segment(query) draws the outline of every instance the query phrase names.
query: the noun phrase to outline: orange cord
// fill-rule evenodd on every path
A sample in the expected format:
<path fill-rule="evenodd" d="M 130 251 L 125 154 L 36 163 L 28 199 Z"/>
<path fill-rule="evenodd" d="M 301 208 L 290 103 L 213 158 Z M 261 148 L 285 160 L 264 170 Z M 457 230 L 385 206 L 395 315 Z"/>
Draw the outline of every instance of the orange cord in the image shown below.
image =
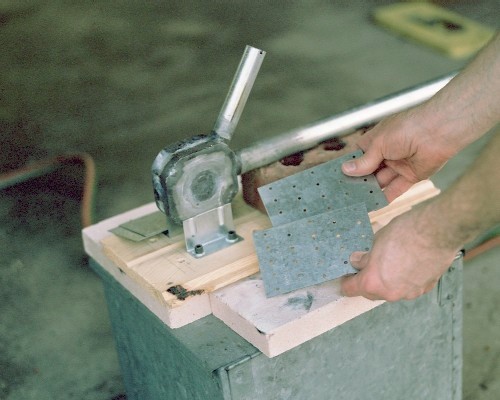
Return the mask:
<path fill-rule="evenodd" d="M 28 180 L 32 178 L 44 175 L 52 171 L 60 165 L 76 162 L 83 164 L 85 171 L 81 208 L 81 221 L 83 228 L 92 225 L 92 216 L 95 181 L 96 170 L 94 161 L 91 156 L 85 153 L 73 153 L 71 154 L 65 154 L 35 162 L 29 165 L 7 173 L 0 174 L 0 184 L 5 182 L 9 186 Z"/>
<path fill-rule="evenodd" d="M 466 251 L 464 258 L 464 261 L 469 261 L 475 257 L 483 253 L 500 245 L 500 236 L 496 236 L 496 237 L 490 239 L 478 245 L 471 249 Z"/>

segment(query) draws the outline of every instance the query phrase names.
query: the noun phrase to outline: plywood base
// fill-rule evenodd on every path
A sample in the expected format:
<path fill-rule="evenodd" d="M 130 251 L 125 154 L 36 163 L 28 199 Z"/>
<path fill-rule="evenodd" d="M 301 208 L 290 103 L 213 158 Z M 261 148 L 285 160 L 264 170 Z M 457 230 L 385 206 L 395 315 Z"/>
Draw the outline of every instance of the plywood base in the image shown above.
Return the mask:
<path fill-rule="evenodd" d="M 152 203 L 104 221 L 83 230 L 83 239 L 86 252 L 102 266 L 171 328 L 180 327 L 210 314 L 211 309 L 207 293 L 221 287 L 258 272 L 258 264 L 253 244 L 252 230 L 269 228 L 270 224 L 267 217 L 244 203 L 239 195 L 232 205 L 238 234 L 245 240 L 214 254 L 198 259 L 194 258 L 186 252 L 183 235 L 171 238 L 161 234 L 140 242 L 135 242 L 110 234 L 110 230 L 124 223 L 156 211 L 156 205 Z"/>
<path fill-rule="evenodd" d="M 330 281 L 291 293 L 270 298 L 266 297 L 262 280 L 258 274 L 217 291 L 211 294 L 212 311 L 214 315 L 269 357 L 273 357 L 293 348 L 380 305 L 384 301 L 371 301 L 362 297 L 350 298 L 342 297 L 340 293 L 340 279 Z"/>
<path fill-rule="evenodd" d="M 213 314 L 269 357 L 274 357 L 350 320 L 380 305 L 383 301 L 371 301 L 362 297 L 348 298 L 341 296 L 339 279 L 271 298 L 266 298 L 262 280 L 258 274 L 216 291 L 210 295 Z M 385 208 L 369 213 L 374 231 L 380 229 L 398 215 L 409 210 L 412 206 L 440 193 L 429 180 L 418 184 Z"/>
<path fill-rule="evenodd" d="M 152 203 L 104 221 L 85 229 L 83 235 L 85 251 L 119 282 L 143 303 L 171 328 L 180 327 L 212 313 L 209 293 L 241 280 L 258 272 L 258 263 L 253 244 L 252 231 L 270 228 L 269 219 L 263 214 L 245 204 L 239 195 L 232 205 L 238 234 L 244 237 L 243 241 L 216 253 L 196 260 L 185 251 L 183 236 L 169 238 L 162 234 L 138 243 L 115 236 L 109 230 L 129 221 L 156 211 L 156 206 Z M 422 201 L 439 191 L 428 181 L 417 185 L 399 199 L 383 209 L 368 214 L 375 231 L 394 217 L 409 209 L 412 205 Z M 325 306 L 337 301 L 338 292 L 326 288 L 334 287 L 336 283 L 328 283 L 321 291 L 323 297 L 328 300 Z M 356 304 L 361 300 L 343 299 L 341 303 L 345 310 L 350 310 L 351 304 Z M 240 289 L 249 297 L 249 301 L 260 299 L 259 294 Z M 363 303 L 359 312 L 369 309 L 369 305 Z M 323 329 L 320 324 L 311 320 L 311 324 L 318 324 L 318 332 Z M 227 303 L 227 312 L 233 307 L 232 303 Z M 338 319 L 338 325 L 347 319 L 343 317 Z M 347 311 L 343 315 L 355 315 L 356 313 Z M 272 302 L 264 306 L 273 308 Z M 221 309 L 222 304 L 217 304 L 217 310 Z M 236 306 L 234 312 L 241 314 Z"/>
<path fill-rule="evenodd" d="M 101 241 L 114 236 L 108 231 L 123 223 L 157 211 L 156 204 L 151 203 L 103 221 L 84 229 L 82 232 L 84 247 L 87 254 L 100 264 L 104 270 L 108 273 L 120 284 L 140 301 L 162 321 L 170 327 L 175 328 L 183 326 L 212 313 L 208 294 L 204 294 L 192 297 L 190 301 L 186 301 L 181 307 L 172 308 L 167 305 L 165 299 L 151 288 L 149 290 L 139 283 L 135 277 L 127 275 L 104 251 Z"/>
<path fill-rule="evenodd" d="M 182 235 L 171 238 L 161 234 L 150 239 L 139 242 L 134 242 L 112 235 L 101 240 L 104 253 L 122 269 L 128 275 L 132 277 L 147 290 L 164 299 L 170 306 L 175 307 L 181 304 L 185 301 L 177 297 L 171 293 L 179 290 L 193 293 L 209 292 L 249 275 L 258 271 L 258 265 L 253 243 L 252 234 L 254 230 L 269 227 L 269 223 L 267 217 L 246 205 L 238 196 L 233 203 L 237 232 L 244 240 L 227 248 L 201 258 L 195 258 L 186 252 L 184 239 Z"/>

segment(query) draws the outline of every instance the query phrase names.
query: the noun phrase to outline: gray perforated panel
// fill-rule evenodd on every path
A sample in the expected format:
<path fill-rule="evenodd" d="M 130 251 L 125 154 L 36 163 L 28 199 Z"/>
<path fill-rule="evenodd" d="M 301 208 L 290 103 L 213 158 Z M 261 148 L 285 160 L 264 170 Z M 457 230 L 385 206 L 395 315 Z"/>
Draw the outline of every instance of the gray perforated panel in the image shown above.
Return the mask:
<path fill-rule="evenodd" d="M 361 156 L 362 152 L 358 151 L 303 171 L 262 187 L 258 190 L 273 225 L 276 226 L 321 213 L 349 206 L 361 202 L 365 203 L 368 211 L 378 209 L 387 205 L 387 201 L 376 180 L 373 175 L 362 177 L 347 177 L 341 170 L 341 165 L 344 161 Z"/>
<path fill-rule="evenodd" d="M 372 244 L 373 234 L 366 207 L 362 202 L 353 206 L 316 215 L 266 230 L 254 232 L 254 240 L 266 293 L 270 297 L 281 294 L 336 278 L 357 271 L 349 264 L 349 257 L 353 250 L 367 251 Z"/>

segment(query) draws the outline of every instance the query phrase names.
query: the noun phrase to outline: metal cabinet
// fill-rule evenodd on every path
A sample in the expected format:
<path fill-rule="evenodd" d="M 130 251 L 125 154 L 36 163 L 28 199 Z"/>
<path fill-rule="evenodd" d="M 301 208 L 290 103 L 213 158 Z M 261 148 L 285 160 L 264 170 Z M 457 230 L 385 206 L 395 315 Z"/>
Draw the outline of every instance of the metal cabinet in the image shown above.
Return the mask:
<path fill-rule="evenodd" d="M 103 281 L 119 357 L 129 400 L 195 399 L 274 400 L 288 399 L 335 400 L 425 400 L 461 400 L 462 330 L 462 258 L 458 257 L 434 290 L 416 300 L 384 304 L 275 358 L 268 358 L 213 316 L 209 316 L 179 329 L 170 329 L 108 274 L 101 266 L 93 261 L 92 266 Z"/>

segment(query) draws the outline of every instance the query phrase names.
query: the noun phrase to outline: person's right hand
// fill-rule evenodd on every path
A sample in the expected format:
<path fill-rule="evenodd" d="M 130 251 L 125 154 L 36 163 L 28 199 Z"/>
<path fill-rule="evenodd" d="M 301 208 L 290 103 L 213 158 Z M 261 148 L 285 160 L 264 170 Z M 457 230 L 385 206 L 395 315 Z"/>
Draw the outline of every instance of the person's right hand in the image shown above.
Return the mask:
<path fill-rule="evenodd" d="M 367 252 L 353 252 L 350 257 L 350 264 L 360 272 L 342 279 L 341 289 L 344 296 L 361 296 L 373 300 L 383 299 L 389 301 L 409 300 L 414 299 L 431 290 L 456 257 L 460 245 L 445 239 L 448 227 L 444 226 L 437 216 L 441 216 L 441 207 L 436 207 L 435 203 L 428 202 L 397 217 L 376 233 L 371 250 Z"/>
<path fill-rule="evenodd" d="M 343 163 L 342 170 L 346 175 L 355 176 L 362 176 L 374 173 L 388 200 L 390 202 L 410 188 L 414 184 L 429 177 L 440 169 L 456 152 L 456 147 L 451 143 L 441 140 L 439 134 L 432 129 L 431 124 L 420 117 L 419 108 L 414 108 L 394 115 L 380 122 L 360 139 L 358 145 L 365 153 L 361 158 Z"/>

